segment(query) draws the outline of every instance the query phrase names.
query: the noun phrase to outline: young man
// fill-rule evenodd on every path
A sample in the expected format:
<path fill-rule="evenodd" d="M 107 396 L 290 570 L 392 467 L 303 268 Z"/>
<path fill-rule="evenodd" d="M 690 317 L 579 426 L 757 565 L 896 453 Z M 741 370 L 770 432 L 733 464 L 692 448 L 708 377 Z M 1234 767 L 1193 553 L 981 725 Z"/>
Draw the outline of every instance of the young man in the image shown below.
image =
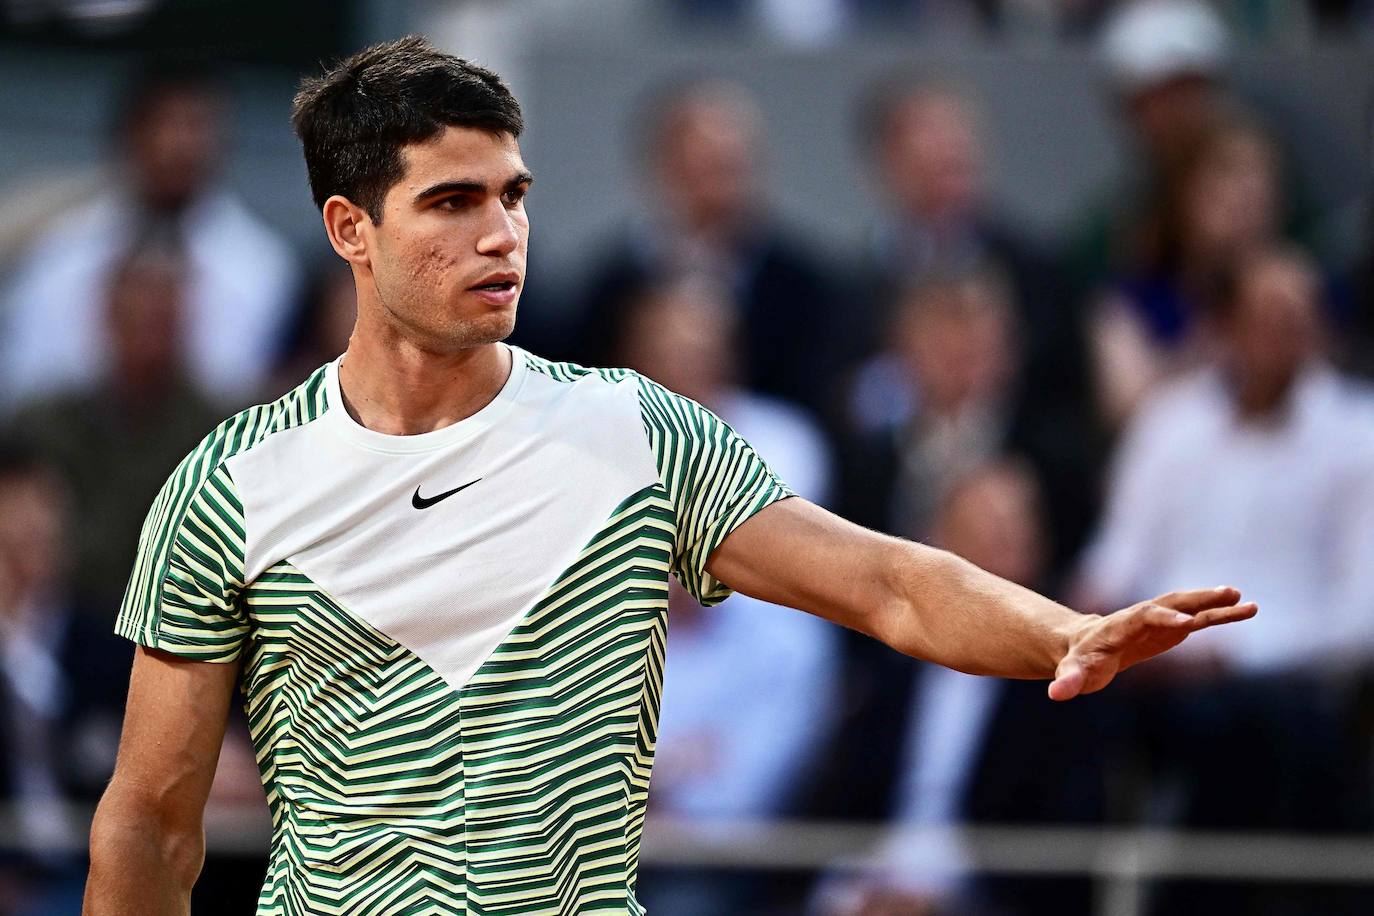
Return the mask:
<path fill-rule="evenodd" d="M 300 91 L 293 115 L 330 242 L 355 273 L 359 319 L 346 353 L 281 399 L 226 420 L 178 467 L 151 509 L 117 629 L 138 643 L 119 764 L 93 824 L 87 915 L 184 913 L 203 857 L 202 810 L 239 674 L 275 826 L 259 914 L 641 912 L 633 891 L 657 717 L 670 571 L 703 603 L 718 603 L 732 588 L 867 632 L 904 652 L 971 672 L 1053 680 L 1054 699 L 1102 688 L 1118 671 L 1175 645 L 1193 631 L 1254 614 L 1232 588 L 1172 594 L 1107 617 L 1082 616 L 937 550 L 867 532 L 791 495 L 747 444 L 705 409 L 630 372 L 553 364 L 500 342 L 511 332 L 525 269 L 529 175 L 519 155 L 520 108 L 496 76 L 411 38 L 362 51 Z"/>

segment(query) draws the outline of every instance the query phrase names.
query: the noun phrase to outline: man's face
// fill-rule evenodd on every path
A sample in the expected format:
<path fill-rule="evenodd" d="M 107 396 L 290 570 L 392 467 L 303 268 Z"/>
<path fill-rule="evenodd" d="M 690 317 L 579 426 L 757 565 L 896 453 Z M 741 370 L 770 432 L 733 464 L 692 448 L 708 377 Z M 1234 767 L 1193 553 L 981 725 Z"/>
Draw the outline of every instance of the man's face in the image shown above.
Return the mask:
<path fill-rule="evenodd" d="M 0 574 L 0 587 L 23 593 L 49 586 L 59 577 L 63 555 L 65 500 L 61 484 L 50 471 L 22 471 L 0 479 L 0 566 L 4 567 Z M 0 594 L 0 614 L 10 602 L 10 594 Z"/>
<path fill-rule="evenodd" d="M 226 142 L 225 113 L 218 99 L 197 89 L 168 90 L 155 101 L 131 129 L 128 138 L 128 154 L 135 184 L 145 203 L 156 209 L 175 209 L 185 205 L 205 188 L 218 172 Z"/>
<path fill-rule="evenodd" d="M 937 93 L 917 93 L 899 104 L 892 113 L 881 152 L 888 189 L 896 206 L 921 222 L 942 223 L 970 218 L 979 205 L 983 189 L 983 149 L 973 114 L 957 98 Z"/>
<path fill-rule="evenodd" d="M 451 352 L 505 339 L 514 329 L 517 302 L 524 282 L 529 225 L 524 200 L 531 179 L 514 136 L 471 128 L 450 127 L 434 140 L 402 149 L 407 172 L 385 195 L 381 224 L 367 223 L 368 256 L 380 304 L 389 320 L 422 345 L 437 352 Z"/>
<path fill-rule="evenodd" d="M 684 104 L 659 142 L 657 167 L 658 186 L 675 218 L 681 220 L 691 230 L 704 233 L 727 234 L 749 218 L 751 206 L 756 206 L 757 128 L 752 110 L 744 101 L 728 97 L 704 97 Z"/>
<path fill-rule="evenodd" d="M 1248 272 L 1240 286 L 1233 314 L 1223 329 L 1232 371 L 1243 389 L 1242 396 L 1261 407 L 1281 398 L 1318 348 L 1319 326 L 1319 280 L 1307 267 L 1282 257 L 1274 257 L 1258 261 Z"/>

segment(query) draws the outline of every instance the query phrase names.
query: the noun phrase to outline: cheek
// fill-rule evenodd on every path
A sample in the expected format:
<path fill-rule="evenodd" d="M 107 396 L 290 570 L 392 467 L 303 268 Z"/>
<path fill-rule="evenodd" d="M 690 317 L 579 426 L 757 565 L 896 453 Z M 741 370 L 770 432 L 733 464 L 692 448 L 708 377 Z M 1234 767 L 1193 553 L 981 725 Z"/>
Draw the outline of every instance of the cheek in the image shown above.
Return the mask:
<path fill-rule="evenodd" d="M 407 274 L 415 282 L 431 286 L 441 285 L 452 278 L 458 262 L 457 257 L 443 245 L 435 241 L 418 246 L 407 260 Z"/>

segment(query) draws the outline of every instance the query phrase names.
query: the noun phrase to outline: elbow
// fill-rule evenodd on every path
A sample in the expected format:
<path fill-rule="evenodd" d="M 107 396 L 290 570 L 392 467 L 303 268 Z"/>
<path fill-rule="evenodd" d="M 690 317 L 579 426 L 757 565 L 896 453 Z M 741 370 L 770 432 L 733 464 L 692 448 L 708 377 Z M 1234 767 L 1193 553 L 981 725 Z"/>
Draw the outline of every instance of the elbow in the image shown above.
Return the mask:
<path fill-rule="evenodd" d="M 109 785 L 95 812 L 90 831 L 90 857 L 92 878 L 121 871 L 136 862 L 157 870 L 161 879 L 189 893 L 202 868 L 205 854 L 204 832 L 199 820 L 192 821 L 150 797 L 122 785 L 117 780 Z"/>
<path fill-rule="evenodd" d="M 860 629 L 899 652 L 912 657 L 927 659 L 931 657 L 926 616 L 936 590 L 932 583 L 956 574 L 959 559 L 952 554 L 914 542 L 893 538 L 882 558 L 879 574 L 875 577 L 879 584 L 878 594 L 870 604 L 871 610 Z"/>

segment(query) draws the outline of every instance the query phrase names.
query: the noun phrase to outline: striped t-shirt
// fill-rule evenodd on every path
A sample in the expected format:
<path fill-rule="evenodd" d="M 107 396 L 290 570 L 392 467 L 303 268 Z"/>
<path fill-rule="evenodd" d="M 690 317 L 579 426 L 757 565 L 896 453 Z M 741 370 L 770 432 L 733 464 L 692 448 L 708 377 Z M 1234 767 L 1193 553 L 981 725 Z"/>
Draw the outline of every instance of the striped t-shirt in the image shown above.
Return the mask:
<path fill-rule="evenodd" d="M 552 363 L 512 347 L 512 373 L 493 401 L 468 419 L 426 434 L 393 437 L 361 427 L 343 408 L 336 360 L 284 397 L 223 422 L 175 471 L 151 507 L 117 631 L 143 645 L 199 660 L 242 663 L 245 706 L 273 819 L 273 841 L 258 914 L 450 914 L 639 912 L 634 887 L 660 698 L 670 571 L 703 603 L 719 603 L 730 591 L 704 570 L 708 555 L 740 522 L 791 493 L 749 446 L 714 414 L 632 372 Z"/>

